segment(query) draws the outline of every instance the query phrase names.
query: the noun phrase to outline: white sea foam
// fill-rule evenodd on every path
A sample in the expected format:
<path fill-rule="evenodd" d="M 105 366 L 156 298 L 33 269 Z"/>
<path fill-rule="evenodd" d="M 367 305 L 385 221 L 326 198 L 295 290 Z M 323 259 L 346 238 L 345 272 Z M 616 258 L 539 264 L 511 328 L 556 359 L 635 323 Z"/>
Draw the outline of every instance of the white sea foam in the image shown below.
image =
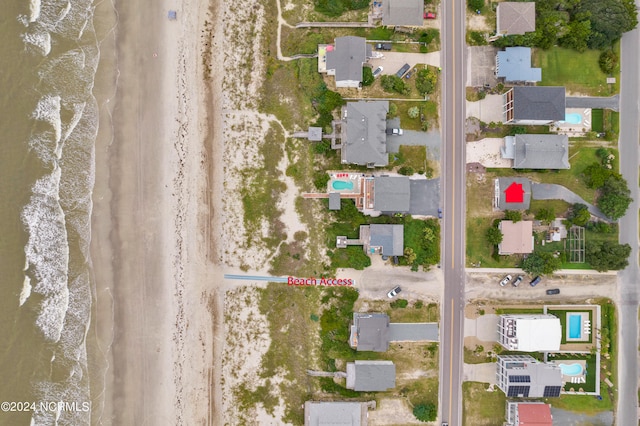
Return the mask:
<path fill-rule="evenodd" d="M 73 103 L 72 106 L 73 113 L 71 118 L 68 123 L 62 125 L 63 129 L 62 137 L 62 141 L 66 141 L 74 130 L 82 117 L 83 117 L 83 112 L 85 108 L 86 102 L 82 102 L 80 103 Z"/>
<path fill-rule="evenodd" d="M 29 10 L 30 8 L 29 22 L 33 23 L 34 22 L 39 18 L 41 10 L 41 0 L 32 0 L 30 1 Z"/>
<path fill-rule="evenodd" d="M 23 33 L 21 36 L 24 43 L 30 46 L 38 51 L 42 56 L 46 56 L 50 53 L 51 49 L 51 36 L 48 32 L 44 31 L 38 31 L 34 32 Z"/>
<path fill-rule="evenodd" d="M 61 102 L 61 96 L 55 96 L 45 95 L 39 100 L 33 113 L 33 118 L 47 122 L 51 124 L 54 130 L 56 146 L 55 151 L 56 156 L 59 160 L 61 156 L 61 148 L 60 144 L 62 132 L 62 125 L 60 116 Z"/>
<path fill-rule="evenodd" d="M 29 276 L 25 275 L 25 277 L 23 283 L 23 288 L 20 295 L 19 300 L 19 306 L 21 306 L 24 304 L 31 294 L 32 287 L 31 284 L 31 280 Z"/>
<path fill-rule="evenodd" d="M 68 307 L 69 297 L 69 290 L 65 287 L 53 295 L 47 297 L 42 301 L 38 315 L 36 319 L 36 324 L 43 333 L 48 342 L 59 342 L 64 324 L 65 315 Z"/>

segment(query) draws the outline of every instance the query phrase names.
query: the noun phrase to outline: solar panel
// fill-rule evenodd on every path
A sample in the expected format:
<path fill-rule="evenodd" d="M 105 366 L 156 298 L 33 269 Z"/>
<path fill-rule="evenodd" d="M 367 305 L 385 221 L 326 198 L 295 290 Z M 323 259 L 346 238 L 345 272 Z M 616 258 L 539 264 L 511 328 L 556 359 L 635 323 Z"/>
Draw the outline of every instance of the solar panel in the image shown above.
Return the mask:
<path fill-rule="evenodd" d="M 544 390 L 543 397 L 559 397 L 560 395 L 561 390 L 561 386 L 545 386 Z"/>
<path fill-rule="evenodd" d="M 529 375 L 513 375 L 509 376 L 509 382 L 520 383 L 529 383 L 531 382 L 530 377 Z"/>
<path fill-rule="evenodd" d="M 509 385 L 507 397 L 528 397 L 529 395 L 530 386 L 510 386 Z"/>

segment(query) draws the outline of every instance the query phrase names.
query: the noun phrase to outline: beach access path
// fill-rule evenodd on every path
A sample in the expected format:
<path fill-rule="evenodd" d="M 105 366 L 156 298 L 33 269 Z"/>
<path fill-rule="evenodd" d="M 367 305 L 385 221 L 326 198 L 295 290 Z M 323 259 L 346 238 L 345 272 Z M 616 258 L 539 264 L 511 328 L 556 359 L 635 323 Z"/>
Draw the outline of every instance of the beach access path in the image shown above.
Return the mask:
<path fill-rule="evenodd" d="M 110 12 L 116 25 L 101 44 L 101 73 L 112 76 L 115 86 L 98 97 L 101 115 L 99 139 L 96 146 L 96 181 L 93 200 L 91 252 L 95 286 L 95 308 L 93 322 L 98 359 L 104 358 L 104 382 L 99 389 L 92 388 L 93 424 L 220 424 L 220 408 L 212 391 L 215 386 L 214 353 L 215 315 L 222 302 L 214 283 L 220 282 L 214 236 L 220 220 L 214 214 L 215 201 L 222 198 L 222 182 L 215 162 L 222 142 L 212 106 L 219 105 L 220 69 L 205 85 L 202 67 L 203 50 L 212 49 L 207 38 L 202 38 L 203 32 L 212 37 L 219 25 L 209 25 L 215 19 L 217 0 L 184 0 L 177 11 L 177 20 L 168 20 L 169 2 L 115 2 Z M 221 58 L 214 58 L 213 64 L 223 63 Z"/>

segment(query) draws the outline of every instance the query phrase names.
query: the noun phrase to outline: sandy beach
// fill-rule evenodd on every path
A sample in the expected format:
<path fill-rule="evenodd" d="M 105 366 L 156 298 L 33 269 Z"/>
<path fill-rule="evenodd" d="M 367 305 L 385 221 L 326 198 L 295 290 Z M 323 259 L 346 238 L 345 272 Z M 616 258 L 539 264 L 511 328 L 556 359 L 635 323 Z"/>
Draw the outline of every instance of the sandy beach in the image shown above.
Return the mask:
<path fill-rule="evenodd" d="M 177 6 L 169 2 L 115 2 L 115 10 L 105 10 L 103 16 L 112 16 L 116 25 L 102 43 L 101 73 L 114 83 L 113 91 L 106 89 L 99 100 L 101 110 L 100 133 L 96 151 L 96 171 L 91 248 L 95 286 L 95 306 L 89 345 L 94 363 L 103 365 L 92 381 L 93 424 L 219 424 L 219 403 L 211 392 L 219 373 L 214 370 L 214 333 L 220 331 L 222 297 L 215 287 L 222 279 L 214 236 L 219 235 L 220 219 L 217 205 L 222 193 L 221 169 L 218 164 L 222 147 L 219 99 L 221 74 L 215 70 L 206 85 L 203 79 L 202 58 L 215 35 L 211 22 L 217 15 L 214 2 L 189 0 L 181 3 L 176 20 L 168 20 L 168 10 Z"/>

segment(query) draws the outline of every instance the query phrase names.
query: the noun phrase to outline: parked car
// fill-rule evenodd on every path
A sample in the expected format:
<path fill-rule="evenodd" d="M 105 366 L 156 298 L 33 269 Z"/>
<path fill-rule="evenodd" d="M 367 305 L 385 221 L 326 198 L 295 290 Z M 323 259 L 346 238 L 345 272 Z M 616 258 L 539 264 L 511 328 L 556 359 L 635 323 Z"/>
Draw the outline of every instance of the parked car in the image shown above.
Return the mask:
<path fill-rule="evenodd" d="M 522 281 L 524 277 L 521 275 L 520 275 L 513 281 L 512 285 L 515 287 L 519 287 L 518 286 Z"/>
<path fill-rule="evenodd" d="M 531 286 L 534 287 L 539 283 L 540 283 L 542 278 L 540 276 L 536 276 L 530 283 Z"/>
<path fill-rule="evenodd" d="M 556 295 L 560 293 L 560 290 L 558 289 L 548 289 L 547 291 L 546 289 L 546 294 L 549 295 Z"/>
<path fill-rule="evenodd" d="M 395 287 L 389 291 L 387 295 L 389 298 L 393 298 L 399 293 L 402 291 L 399 285 Z"/>
<path fill-rule="evenodd" d="M 433 12 L 425 12 L 424 15 L 424 19 L 436 19 L 436 14 Z"/>
<path fill-rule="evenodd" d="M 440 218 L 444 217 L 442 215 L 442 209 L 440 208 L 438 208 L 438 218 L 442 219 Z"/>
<path fill-rule="evenodd" d="M 500 282 L 500 286 L 504 286 L 510 282 L 512 278 L 512 276 L 510 275 L 506 275 Z"/>
<path fill-rule="evenodd" d="M 388 51 L 392 50 L 392 43 L 376 43 L 375 46 L 376 50 L 384 50 Z"/>
<path fill-rule="evenodd" d="M 409 64 L 405 64 L 400 68 L 396 74 L 397 77 L 402 78 L 405 73 L 409 71 L 411 67 L 410 66 Z"/>
<path fill-rule="evenodd" d="M 403 129 L 397 128 L 387 128 L 386 130 L 386 134 L 391 135 L 396 135 L 400 136 L 403 135 Z"/>
<path fill-rule="evenodd" d="M 379 75 L 380 75 L 383 70 L 383 68 L 382 66 L 378 66 L 372 73 L 374 78 L 375 78 Z"/>

